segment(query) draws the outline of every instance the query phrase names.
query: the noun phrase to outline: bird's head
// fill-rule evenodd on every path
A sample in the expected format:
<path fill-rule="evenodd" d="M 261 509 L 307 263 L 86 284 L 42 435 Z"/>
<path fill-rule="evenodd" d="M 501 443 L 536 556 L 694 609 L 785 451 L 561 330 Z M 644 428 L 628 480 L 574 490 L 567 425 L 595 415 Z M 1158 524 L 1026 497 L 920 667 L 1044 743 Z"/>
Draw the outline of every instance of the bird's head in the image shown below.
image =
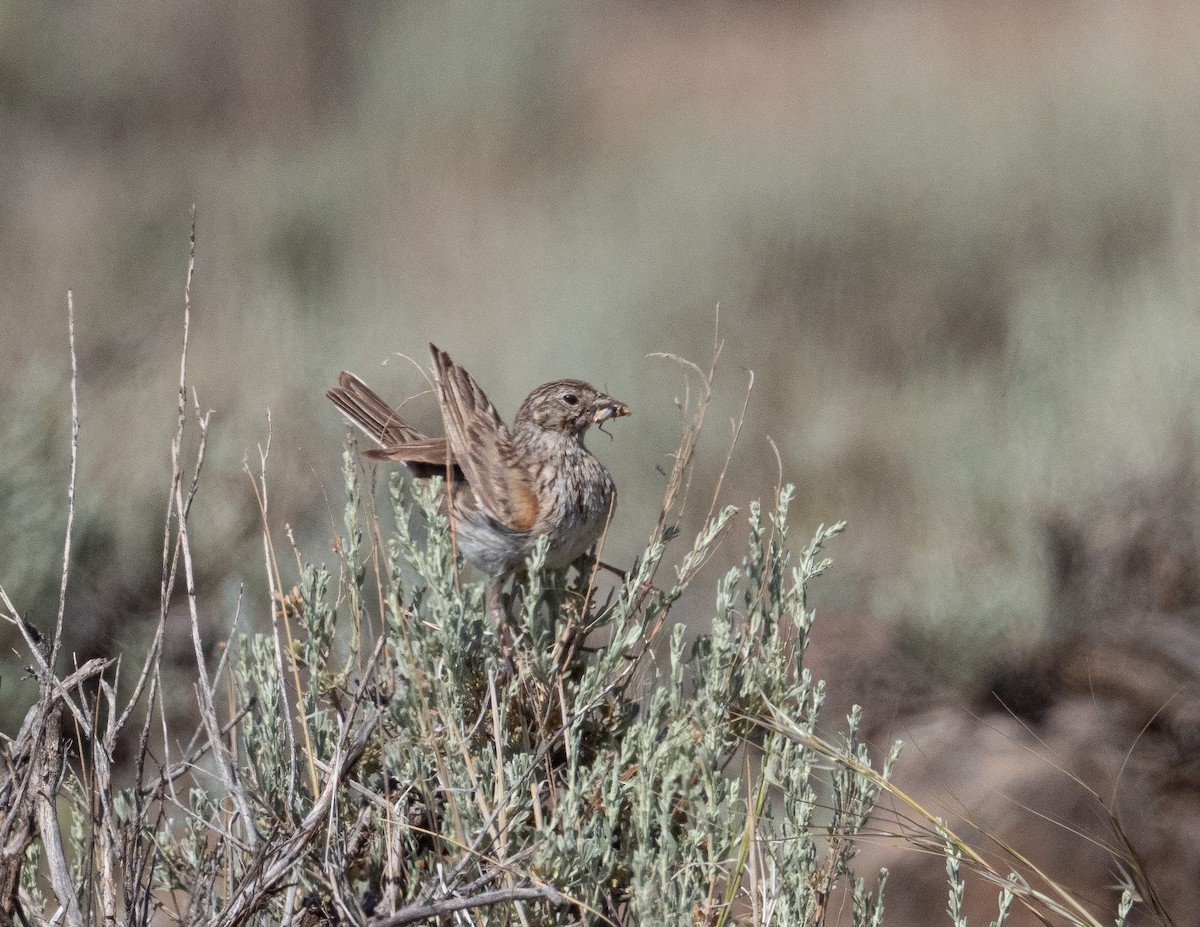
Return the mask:
<path fill-rule="evenodd" d="M 558 380 L 540 386 L 527 397 L 516 416 L 516 425 L 530 424 L 547 431 L 567 433 L 582 436 L 592 424 L 601 426 L 609 420 L 631 414 L 628 406 L 580 380 Z"/>

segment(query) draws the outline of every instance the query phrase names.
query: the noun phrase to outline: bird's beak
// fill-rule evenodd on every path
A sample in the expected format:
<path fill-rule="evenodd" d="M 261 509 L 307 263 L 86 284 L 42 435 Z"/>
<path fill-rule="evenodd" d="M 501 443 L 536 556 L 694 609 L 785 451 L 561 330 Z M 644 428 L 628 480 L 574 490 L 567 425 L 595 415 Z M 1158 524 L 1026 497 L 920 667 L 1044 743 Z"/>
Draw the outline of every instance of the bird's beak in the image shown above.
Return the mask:
<path fill-rule="evenodd" d="M 601 425 L 611 419 L 630 415 L 630 411 L 627 405 L 607 396 L 602 396 L 594 402 L 592 413 L 592 420 L 594 424 Z"/>

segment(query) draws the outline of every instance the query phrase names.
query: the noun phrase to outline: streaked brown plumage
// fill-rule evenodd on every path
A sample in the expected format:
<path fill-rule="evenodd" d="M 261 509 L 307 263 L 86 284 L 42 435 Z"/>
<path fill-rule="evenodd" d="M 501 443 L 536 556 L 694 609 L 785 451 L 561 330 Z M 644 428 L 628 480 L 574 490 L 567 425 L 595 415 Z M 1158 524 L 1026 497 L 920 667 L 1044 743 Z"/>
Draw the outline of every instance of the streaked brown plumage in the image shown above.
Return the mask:
<path fill-rule="evenodd" d="M 459 548 L 467 559 L 489 575 L 489 609 L 499 616 L 500 593 L 507 579 L 522 568 L 540 535 L 548 535 L 547 567 L 560 568 L 569 565 L 597 542 L 616 505 L 616 491 L 607 469 L 587 450 L 583 439 L 589 427 L 630 413 L 627 406 L 580 380 L 557 380 L 538 387 L 524 400 L 510 430 L 472 376 L 435 346 L 430 344 L 446 438 L 429 438 L 410 426 L 398 413 L 356 376 L 343 371 L 337 387 L 326 393 L 352 423 L 381 445 L 365 452 L 369 458 L 404 462 L 417 477 L 452 474 L 450 497 Z"/>

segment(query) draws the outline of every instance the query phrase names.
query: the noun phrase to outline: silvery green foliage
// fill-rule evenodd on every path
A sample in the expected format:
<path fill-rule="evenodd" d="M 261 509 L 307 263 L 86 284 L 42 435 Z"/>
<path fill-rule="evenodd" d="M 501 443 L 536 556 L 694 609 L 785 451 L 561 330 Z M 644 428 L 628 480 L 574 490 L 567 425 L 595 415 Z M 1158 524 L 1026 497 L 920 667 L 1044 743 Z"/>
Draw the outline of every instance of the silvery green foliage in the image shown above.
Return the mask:
<path fill-rule="evenodd" d="M 955 927 L 967 927 L 967 919 L 963 911 L 963 902 L 965 886 L 960 874 L 962 854 L 948 841 L 944 848 L 946 863 L 947 880 L 949 885 L 948 896 L 948 909 L 951 920 Z"/>
<path fill-rule="evenodd" d="M 321 923 L 583 924 L 792 926 L 837 923 L 882 927 L 887 871 L 862 876 L 853 871 L 857 842 L 884 790 L 904 798 L 889 782 L 898 744 L 876 766 L 860 734 L 861 711 L 853 708 L 837 740 L 817 733 L 825 689 L 802 665 L 812 623 L 809 584 L 830 566 L 824 547 L 844 526 L 823 527 L 794 555 L 788 537 L 789 486 L 769 511 L 750 505 L 742 562 L 715 580 L 711 605 L 693 590 L 687 627 L 672 610 L 738 523 L 734 509 L 715 510 L 690 547 L 668 554 L 669 526 L 615 585 L 588 559 L 565 571 L 545 571 L 546 544 L 540 543 L 506 603 L 508 618 L 499 627 L 487 614 L 481 585 L 459 571 L 452 526 L 440 512 L 438 480 L 414 486 L 395 477 L 389 483 L 390 519 L 366 511 L 355 462 L 346 455 L 347 506 L 337 568 L 302 566 L 296 586 L 278 594 L 268 624 L 234 639 L 209 680 L 222 697 L 219 712 L 187 740 L 151 712 L 141 721 L 143 738 L 159 722 L 170 748 L 161 764 L 148 759 L 136 786 L 110 791 L 68 769 L 59 795 L 69 852 L 36 842 L 22 844 L 21 897 L 37 923 L 50 923 L 63 897 L 74 894 L 71 924 L 307 925 Z M 965 925 L 961 863 L 968 850 L 938 821 L 931 825 L 945 843 L 951 922 Z M 1003 887 L 993 927 L 1003 924 L 1014 898 L 1034 896 L 1015 876 Z M 1117 915 L 1123 924 L 1134 898 L 1128 892 Z M 57 858 L 64 878 L 46 879 Z"/>
<path fill-rule="evenodd" d="M 884 874 L 864 880 L 852 872 L 855 841 L 887 780 L 895 752 L 875 772 L 852 713 L 841 745 L 818 750 L 811 743 L 825 691 L 801 661 L 812 622 L 808 584 L 828 566 L 823 548 L 844 526 L 824 527 L 793 557 L 788 538 L 789 487 L 768 512 L 751 505 L 744 560 L 715 581 L 709 608 L 694 590 L 689 609 L 712 615 L 709 625 L 685 627 L 672 611 L 738 523 L 733 507 L 715 511 L 689 547 L 668 549 L 668 529 L 616 584 L 587 560 L 566 571 L 543 571 L 546 544 L 539 545 L 506 603 L 509 617 L 500 627 L 488 616 L 480 583 L 459 570 L 452 527 L 440 510 L 438 480 L 416 485 L 392 478 L 389 519 L 366 509 L 355 463 L 346 457 L 347 506 L 337 568 L 303 567 L 293 590 L 279 593 L 269 623 L 230 642 L 229 672 L 216 672 L 220 715 L 188 741 L 167 730 L 171 760 L 111 800 L 112 820 L 89 826 L 78 782 L 65 793 L 75 811 L 69 842 L 86 919 L 106 906 L 132 924 L 270 925 L 430 918 L 461 924 L 822 925 L 835 904 L 862 927 L 881 925 Z M 130 874 L 90 865 L 92 843 L 107 832 L 114 857 L 128 847 Z M 42 884 L 29 878 L 25 897 L 48 905 Z M 217 729 L 226 742 L 219 757 L 212 747 Z"/>
<path fill-rule="evenodd" d="M 239 726 L 248 783 L 267 827 L 293 829 L 333 762 L 347 698 L 362 699 L 377 722 L 369 748 L 336 806 L 342 829 L 329 831 L 299 876 L 305 904 L 367 916 L 511 885 L 552 886 L 560 900 L 524 902 L 525 916 L 539 923 L 604 922 L 634 924 L 817 923 L 835 891 L 849 891 L 855 924 L 881 924 L 883 876 L 875 893 L 850 873 L 853 843 L 878 797 L 879 786 L 764 723 L 776 711 L 811 732 L 824 690 L 801 665 L 809 629 L 808 584 L 828 566 L 822 548 L 843 526 L 823 527 L 793 563 L 787 540 L 790 486 L 765 518 L 758 504 L 751 505 L 746 559 L 717 583 L 712 629 L 691 639 L 669 614 L 734 520 L 733 508 L 718 511 L 679 560 L 670 584 L 659 578 L 666 544 L 652 544 L 624 582 L 598 602 L 593 564 L 569 572 L 543 573 L 544 544 L 508 603 L 510 618 L 501 629 L 486 617 L 481 590 L 457 571 L 452 527 L 439 509 L 439 485 L 389 484 L 396 532 L 369 564 L 356 473 L 347 465 L 348 496 L 340 590 L 324 570 L 307 569 L 293 604 L 298 620 L 283 649 L 300 669 L 288 670 L 278 658 L 280 632 L 243 639 L 235 674 L 242 706 L 253 706 Z M 508 923 L 514 916 L 511 903 L 475 909 L 471 923 Z M 854 712 L 843 748 L 857 763 L 869 763 Z M 369 639 L 382 634 L 379 663 L 368 668 Z M 282 894 L 268 902 L 265 924 L 288 900 Z M 295 734 L 286 737 L 289 693 Z M 661 665 L 649 654 L 665 644 Z"/>
<path fill-rule="evenodd" d="M 1013 887 L 1019 885 L 1019 880 L 1015 874 L 1010 874 L 1009 883 L 1002 888 L 998 897 L 998 903 L 997 917 L 990 922 L 990 927 L 1003 927 L 1011 910 L 1011 906 L 1015 896 Z"/>
<path fill-rule="evenodd" d="M 1118 907 L 1115 923 L 1116 927 L 1125 927 L 1129 915 L 1135 901 L 1134 893 L 1130 889 L 1125 889 L 1122 894 Z"/>

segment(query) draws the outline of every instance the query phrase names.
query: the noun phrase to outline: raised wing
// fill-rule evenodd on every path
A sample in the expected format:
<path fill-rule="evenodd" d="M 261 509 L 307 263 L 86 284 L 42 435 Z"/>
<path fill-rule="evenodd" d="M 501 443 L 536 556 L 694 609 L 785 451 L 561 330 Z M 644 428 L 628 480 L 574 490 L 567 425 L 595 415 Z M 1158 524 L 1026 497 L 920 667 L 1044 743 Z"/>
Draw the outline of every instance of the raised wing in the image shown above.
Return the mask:
<path fill-rule="evenodd" d="M 463 473 L 482 509 L 497 522 L 515 531 L 530 531 L 537 521 L 540 509 L 531 474 L 514 450 L 510 433 L 487 396 L 465 369 L 454 364 L 449 355 L 430 344 L 438 385 L 439 400 L 450 451 Z"/>

